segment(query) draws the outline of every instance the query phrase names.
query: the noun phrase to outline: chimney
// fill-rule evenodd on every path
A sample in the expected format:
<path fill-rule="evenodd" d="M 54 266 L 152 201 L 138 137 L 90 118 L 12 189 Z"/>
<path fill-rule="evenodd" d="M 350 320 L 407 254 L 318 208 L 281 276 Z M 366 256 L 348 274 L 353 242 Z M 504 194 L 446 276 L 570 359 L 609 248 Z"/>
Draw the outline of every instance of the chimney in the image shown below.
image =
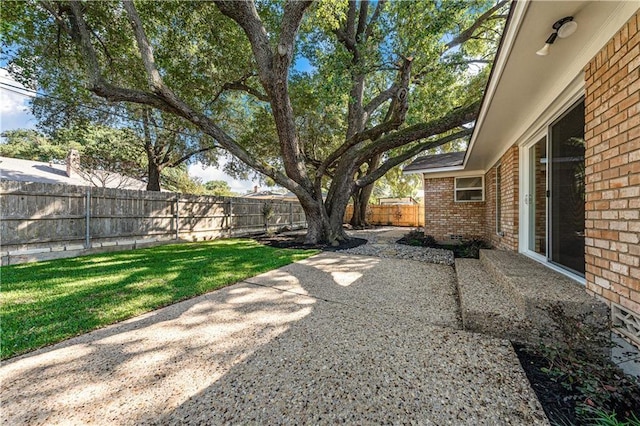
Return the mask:
<path fill-rule="evenodd" d="M 80 156 L 78 151 L 72 148 L 68 153 L 66 160 L 66 173 L 68 177 L 72 177 L 72 174 L 78 170 L 80 165 Z"/>
<path fill-rule="evenodd" d="M 258 187 L 259 186 L 255 185 L 253 191 L 254 193 L 258 193 Z"/>

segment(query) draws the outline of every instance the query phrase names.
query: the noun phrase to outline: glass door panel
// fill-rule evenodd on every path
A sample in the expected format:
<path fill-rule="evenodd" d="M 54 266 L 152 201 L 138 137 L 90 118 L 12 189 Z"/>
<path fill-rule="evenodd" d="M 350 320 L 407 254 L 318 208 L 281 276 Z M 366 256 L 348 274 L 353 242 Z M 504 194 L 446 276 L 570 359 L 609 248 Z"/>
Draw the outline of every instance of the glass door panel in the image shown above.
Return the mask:
<path fill-rule="evenodd" d="M 546 256 L 547 248 L 547 199 L 546 195 L 547 189 L 547 143 L 546 138 L 544 138 L 529 148 L 528 158 L 529 160 L 529 185 L 527 202 L 529 207 L 529 228 L 528 249 L 536 253 Z"/>
<path fill-rule="evenodd" d="M 585 271 L 584 246 L 585 211 L 585 184 L 584 101 L 581 101 L 566 114 L 554 123 L 550 129 L 550 170 L 551 174 L 550 185 L 551 198 L 550 243 L 550 260 L 583 275 Z"/>

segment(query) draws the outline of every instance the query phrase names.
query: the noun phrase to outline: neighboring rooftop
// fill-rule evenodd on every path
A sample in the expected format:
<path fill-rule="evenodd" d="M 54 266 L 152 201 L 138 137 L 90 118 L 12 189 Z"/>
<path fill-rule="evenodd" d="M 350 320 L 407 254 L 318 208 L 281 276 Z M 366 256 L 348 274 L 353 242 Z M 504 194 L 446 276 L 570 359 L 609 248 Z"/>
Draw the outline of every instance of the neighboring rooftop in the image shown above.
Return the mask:
<path fill-rule="evenodd" d="M 462 166 L 464 159 L 465 151 L 461 151 L 459 152 L 453 152 L 441 154 L 429 155 L 417 158 L 409 165 L 403 169 L 403 173 L 419 173 L 426 169 L 435 169 L 458 166 Z"/>
<path fill-rule="evenodd" d="M 100 171 L 94 171 L 91 173 L 85 173 L 69 167 L 65 164 L 59 164 L 5 157 L 0 157 L 0 180 L 74 185 L 79 186 L 95 186 L 111 188 L 142 190 L 146 190 L 146 183 L 140 180 L 115 173 Z"/>
<path fill-rule="evenodd" d="M 242 195 L 241 197 L 244 198 L 262 199 L 269 200 L 298 201 L 296 195 L 291 192 L 283 193 L 285 194 L 272 191 L 264 190 L 266 191 L 259 191 L 255 187 L 254 192 Z"/>

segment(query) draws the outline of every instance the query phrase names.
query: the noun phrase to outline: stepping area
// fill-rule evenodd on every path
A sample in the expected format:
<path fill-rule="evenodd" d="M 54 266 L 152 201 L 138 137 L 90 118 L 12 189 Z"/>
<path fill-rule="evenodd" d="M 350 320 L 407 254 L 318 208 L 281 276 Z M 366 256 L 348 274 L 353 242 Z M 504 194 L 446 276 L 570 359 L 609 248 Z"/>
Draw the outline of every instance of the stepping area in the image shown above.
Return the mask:
<path fill-rule="evenodd" d="M 327 252 L 251 279 L 4 362 L 1 367 L 3 424 L 320 424 L 337 423 L 498 424 L 549 424 L 508 340 L 463 331 L 457 300 L 456 279 L 453 267 L 414 261 Z"/>
<path fill-rule="evenodd" d="M 602 330 L 608 330 L 608 311 L 606 305 L 587 294 L 582 286 L 573 280 L 534 261 L 516 253 L 497 250 L 480 250 L 480 260 L 470 259 L 457 259 L 455 264 L 460 295 L 461 314 L 464 328 L 469 330 L 526 343 L 538 344 L 541 339 L 556 343 L 563 340 L 561 326 L 551 311 L 561 311 L 564 317 L 579 320 L 588 320 L 590 324 Z"/>

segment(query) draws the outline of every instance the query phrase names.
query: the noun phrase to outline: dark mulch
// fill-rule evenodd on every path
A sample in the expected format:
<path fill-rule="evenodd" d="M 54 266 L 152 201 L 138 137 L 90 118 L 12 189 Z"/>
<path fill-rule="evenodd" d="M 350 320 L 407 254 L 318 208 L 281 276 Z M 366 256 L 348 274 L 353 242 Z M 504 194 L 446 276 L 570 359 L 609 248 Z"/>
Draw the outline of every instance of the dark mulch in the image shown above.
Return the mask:
<path fill-rule="evenodd" d="M 357 247 L 367 243 L 367 239 L 357 238 L 351 238 L 345 241 L 340 242 L 340 245 L 336 246 L 332 246 L 327 244 L 320 244 L 310 245 L 304 243 L 305 235 L 303 234 L 276 234 L 271 236 L 262 234 L 257 236 L 251 237 L 256 241 L 264 245 L 276 248 L 295 249 L 317 249 L 325 251 L 339 251 Z"/>
<path fill-rule="evenodd" d="M 574 397 L 575 395 L 570 392 L 561 384 L 552 380 L 548 374 L 541 370 L 548 367 L 548 363 L 544 357 L 533 354 L 522 345 L 513 343 L 514 349 L 530 383 L 538 398 L 547 416 L 552 424 L 567 425 L 573 425 L 578 424 L 575 410 L 576 406 Z"/>

